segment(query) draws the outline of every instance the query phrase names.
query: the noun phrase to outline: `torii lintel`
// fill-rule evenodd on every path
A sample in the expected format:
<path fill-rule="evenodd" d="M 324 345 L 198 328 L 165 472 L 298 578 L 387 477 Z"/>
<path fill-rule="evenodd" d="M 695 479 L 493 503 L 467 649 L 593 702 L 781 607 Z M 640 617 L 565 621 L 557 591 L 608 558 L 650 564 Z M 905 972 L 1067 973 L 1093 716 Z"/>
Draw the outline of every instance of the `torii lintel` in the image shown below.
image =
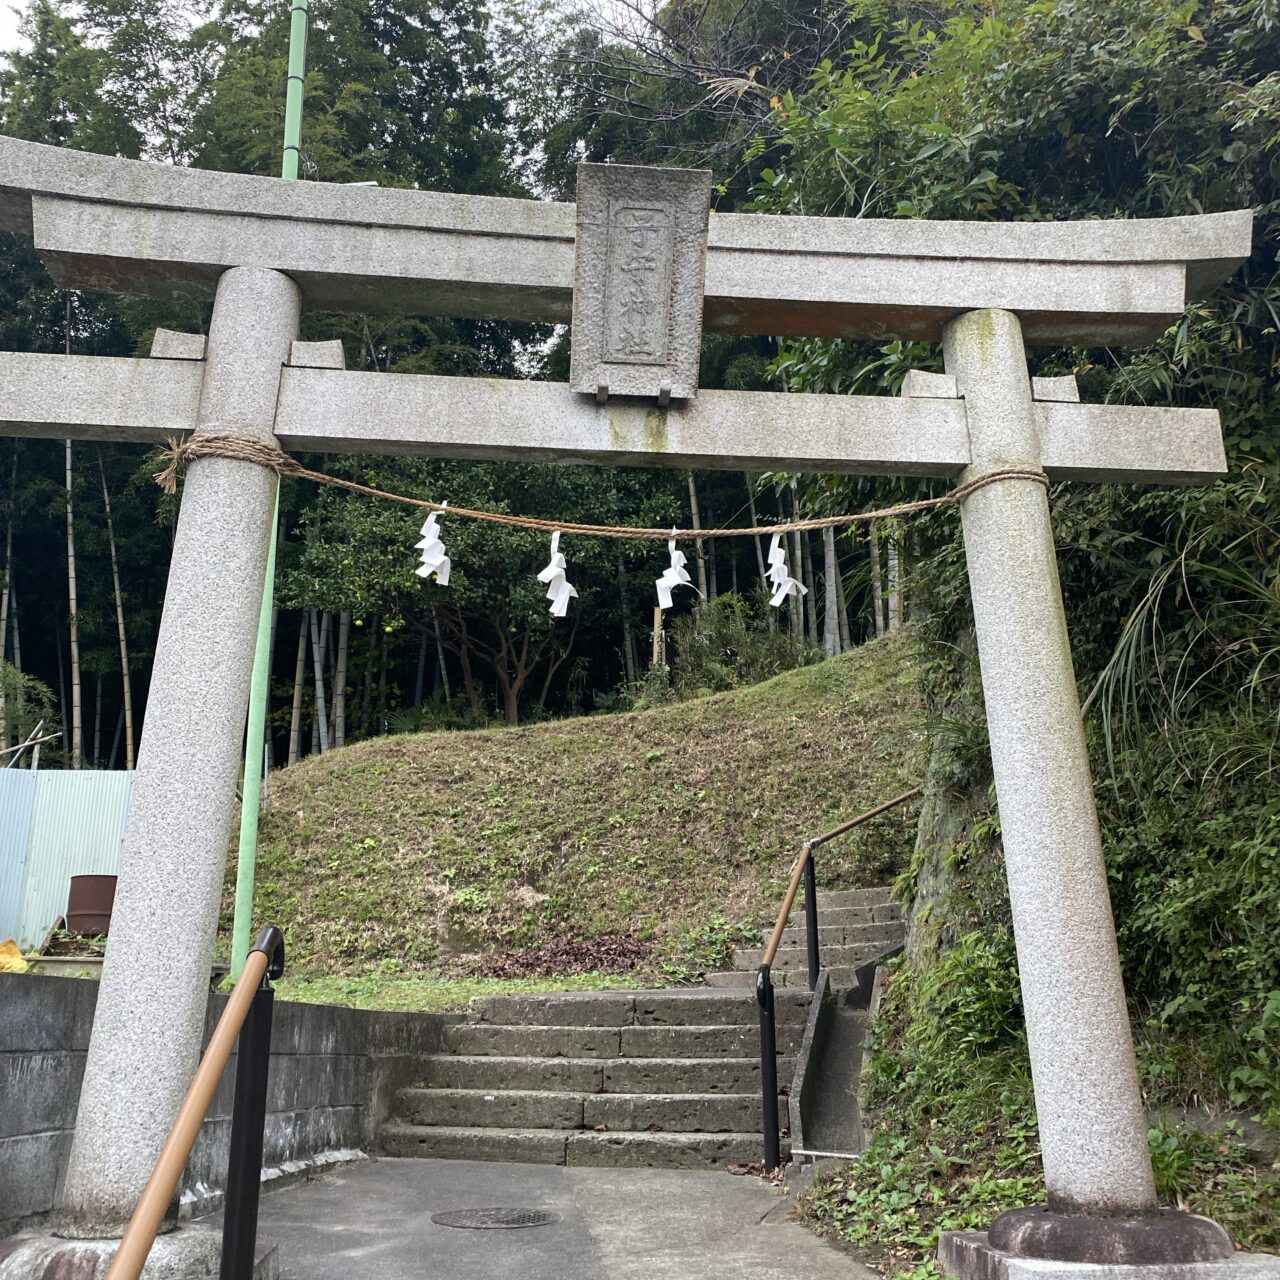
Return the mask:
<path fill-rule="evenodd" d="M 574 204 L 281 180 L 137 162 L 0 137 L 0 227 L 28 233 L 60 286 L 174 295 L 208 294 L 227 267 L 258 266 L 286 272 L 302 290 L 304 304 L 314 308 L 440 314 L 566 323 L 572 315 L 576 210 Z M 938 339 L 946 322 L 976 308 L 1016 312 L 1028 344 L 1148 344 L 1182 313 L 1186 303 L 1227 278 L 1249 254 L 1252 216 L 1248 210 L 1203 216 L 1074 222 L 953 222 L 712 214 L 707 235 L 705 328 L 718 332 L 825 337 Z"/>

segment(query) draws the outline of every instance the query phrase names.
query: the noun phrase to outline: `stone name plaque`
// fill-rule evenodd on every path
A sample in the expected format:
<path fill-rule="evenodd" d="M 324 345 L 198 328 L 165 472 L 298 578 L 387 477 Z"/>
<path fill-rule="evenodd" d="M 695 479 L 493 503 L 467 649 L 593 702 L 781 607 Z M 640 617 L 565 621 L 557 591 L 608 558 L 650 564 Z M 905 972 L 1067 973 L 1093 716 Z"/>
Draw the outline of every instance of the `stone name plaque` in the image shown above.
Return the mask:
<path fill-rule="evenodd" d="M 652 397 L 662 402 L 693 397 L 697 390 L 711 174 L 707 171 L 613 165 L 583 164 L 578 168 L 577 231 L 570 382 L 573 389 L 606 400 L 610 395 Z"/>

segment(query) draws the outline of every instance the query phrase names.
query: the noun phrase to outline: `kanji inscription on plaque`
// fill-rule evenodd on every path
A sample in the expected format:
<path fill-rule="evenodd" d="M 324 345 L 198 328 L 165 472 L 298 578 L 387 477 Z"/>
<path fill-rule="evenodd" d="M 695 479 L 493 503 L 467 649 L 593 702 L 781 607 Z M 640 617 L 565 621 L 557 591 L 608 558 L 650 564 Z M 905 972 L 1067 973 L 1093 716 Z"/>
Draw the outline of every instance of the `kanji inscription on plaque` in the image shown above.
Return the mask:
<path fill-rule="evenodd" d="M 584 164 L 578 169 L 577 240 L 570 382 L 573 388 L 603 400 L 611 396 L 651 396 L 664 403 L 669 399 L 687 399 L 696 394 L 711 175 L 704 171 Z"/>
<path fill-rule="evenodd" d="M 671 262 L 673 251 L 674 230 L 670 211 L 664 207 L 612 202 L 609 230 L 609 248 L 605 314 L 607 334 L 606 360 L 635 364 L 667 364 L 671 302 Z"/>

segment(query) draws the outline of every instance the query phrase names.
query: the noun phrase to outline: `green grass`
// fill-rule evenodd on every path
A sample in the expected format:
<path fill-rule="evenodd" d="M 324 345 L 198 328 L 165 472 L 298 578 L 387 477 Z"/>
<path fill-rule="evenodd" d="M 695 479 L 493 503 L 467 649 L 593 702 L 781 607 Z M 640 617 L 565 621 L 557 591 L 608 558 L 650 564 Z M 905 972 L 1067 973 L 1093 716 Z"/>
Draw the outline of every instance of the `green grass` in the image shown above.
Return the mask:
<path fill-rule="evenodd" d="M 407 972 L 465 974 L 468 956 L 562 939 L 629 933 L 656 940 L 655 963 L 679 962 L 690 931 L 710 918 L 758 922 L 774 911 L 799 841 L 908 787 L 920 779 L 925 736 L 910 638 L 894 638 L 748 688 L 639 712 L 508 728 L 386 737 L 337 750 L 275 774 L 260 839 L 255 916 L 283 926 L 294 976 L 360 975 L 389 958 Z M 914 810 L 903 809 L 822 850 L 819 883 L 833 887 L 883 883 L 904 865 L 914 836 Z"/>

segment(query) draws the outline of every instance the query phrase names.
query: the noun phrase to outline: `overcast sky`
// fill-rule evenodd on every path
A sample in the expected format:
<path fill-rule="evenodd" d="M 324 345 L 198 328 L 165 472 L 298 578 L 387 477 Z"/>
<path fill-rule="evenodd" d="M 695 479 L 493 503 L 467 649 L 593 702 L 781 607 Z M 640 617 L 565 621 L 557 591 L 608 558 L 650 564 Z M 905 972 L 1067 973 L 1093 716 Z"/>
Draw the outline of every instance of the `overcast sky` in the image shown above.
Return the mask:
<path fill-rule="evenodd" d="M 17 45 L 17 39 L 18 15 L 8 0 L 0 0 L 0 51 L 9 51 Z"/>

